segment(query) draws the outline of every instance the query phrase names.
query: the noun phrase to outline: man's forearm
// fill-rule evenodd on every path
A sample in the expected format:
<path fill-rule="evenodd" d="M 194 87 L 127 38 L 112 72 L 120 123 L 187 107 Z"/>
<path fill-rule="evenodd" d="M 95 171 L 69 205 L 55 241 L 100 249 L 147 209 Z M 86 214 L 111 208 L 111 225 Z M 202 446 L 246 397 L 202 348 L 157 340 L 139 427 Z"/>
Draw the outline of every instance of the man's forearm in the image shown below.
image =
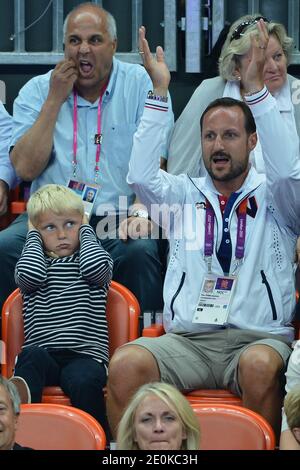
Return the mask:
<path fill-rule="evenodd" d="M 53 134 L 57 118 L 61 105 L 53 101 L 47 100 L 43 106 L 37 120 L 30 130 L 25 133 L 16 144 L 10 154 L 11 160 L 15 168 L 17 175 L 26 181 L 31 181 L 40 175 L 47 165 L 50 157 L 53 143 Z"/>

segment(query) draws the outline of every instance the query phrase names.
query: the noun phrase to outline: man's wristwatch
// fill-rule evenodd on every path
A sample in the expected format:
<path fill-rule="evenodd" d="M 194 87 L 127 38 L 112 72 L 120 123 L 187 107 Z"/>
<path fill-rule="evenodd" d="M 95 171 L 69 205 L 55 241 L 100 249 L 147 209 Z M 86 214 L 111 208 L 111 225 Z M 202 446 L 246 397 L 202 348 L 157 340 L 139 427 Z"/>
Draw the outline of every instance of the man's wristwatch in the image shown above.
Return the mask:
<path fill-rule="evenodd" d="M 138 217 L 148 219 L 149 215 L 147 211 L 142 209 L 139 209 L 135 211 L 131 214 L 129 215 L 132 217 Z"/>

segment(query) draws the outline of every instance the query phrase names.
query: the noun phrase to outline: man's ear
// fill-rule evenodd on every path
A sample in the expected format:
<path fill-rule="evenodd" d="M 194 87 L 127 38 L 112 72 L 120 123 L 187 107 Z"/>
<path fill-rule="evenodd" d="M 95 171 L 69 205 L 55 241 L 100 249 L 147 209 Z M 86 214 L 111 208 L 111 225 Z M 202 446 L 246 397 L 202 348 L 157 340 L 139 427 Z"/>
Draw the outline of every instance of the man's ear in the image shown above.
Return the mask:
<path fill-rule="evenodd" d="M 115 39 L 112 41 L 113 53 L 114 55 L 117 49 L 117 39 Z"/>
<path fill-rule="evenodd" d="M 300 444 L 300 428 L 298 427 L 296 427 L 292 429 L 293 434 L 298 443 Z"/>
<path fill-rule="evenodd" d="M 234 70 L 232 74 L 236 81 L 241 81 L 241 68 L 239 64 L 239 62 L 238 64 L 236 59 L 235 62 L 235 66 Z"/>
<path fill-rule="evenodd" d="M 19 414 L 16 414 L 15 417 L 14 428 L 15 432 L 16 432 L 18 425 Z"/>
<path fill-rule="evenodd" d="M 250 150 L 253 150 L 256 146 L 258 138 L 257 137 L 257 133 L 255 132 L 251 134 L 250 134 L 248 138 L 248 145 Z"/>

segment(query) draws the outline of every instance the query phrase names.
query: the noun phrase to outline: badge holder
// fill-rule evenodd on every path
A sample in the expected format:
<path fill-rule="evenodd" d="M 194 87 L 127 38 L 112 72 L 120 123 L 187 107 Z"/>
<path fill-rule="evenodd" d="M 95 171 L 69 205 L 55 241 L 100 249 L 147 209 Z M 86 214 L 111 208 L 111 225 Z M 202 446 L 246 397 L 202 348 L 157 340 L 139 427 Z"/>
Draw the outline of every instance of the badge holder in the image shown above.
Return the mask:
<path fill-rule="evenodd" d="M 224 276 L 220 277 L 209 275 L 204 278 L 198 303 L 193 319 L 193 323 L 216 325 L 225 325 L 227 322 L 230 306 L 236 285 L 237 278 L 234 276 Z"/>
<path fill-rule="evenodd" d="M 67 187 L 73 190 L 77 194 L 81 197 L 82 201 L 83 201 L 85 214 L 89 221 L 91 216 L 95 202 L 97 199 L 99 189 L 99 185 L 82 182 L 75 179 L 72 179 L 68 181 Z"/>

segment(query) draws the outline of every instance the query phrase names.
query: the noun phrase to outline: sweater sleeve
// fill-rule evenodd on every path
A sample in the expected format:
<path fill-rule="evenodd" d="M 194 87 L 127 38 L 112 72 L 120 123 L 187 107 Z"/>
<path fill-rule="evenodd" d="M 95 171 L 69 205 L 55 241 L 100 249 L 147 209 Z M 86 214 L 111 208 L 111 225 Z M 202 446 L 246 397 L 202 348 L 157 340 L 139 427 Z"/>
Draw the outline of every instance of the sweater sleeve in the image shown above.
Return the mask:
<path fill-rule="evenodd" d="M 83 224 L 80 229 L 80 245 L 79 268 L 83 277 L 88 283 L 93 284 L 103 285 L 110 282 L 112 275 L 113 262 L 110 256 L 103 248 L 100 242 L 97 238 L 92 228 L 89 225 Z"/>
<path fill-rule="evenodd" d="M 46 268 L 46 264 L 42 241 L 38 231 L 34 230 L 28 231 L 27 237 L 23 251 L 19 260 L 17 263 L 15 271 L 15 279 L 16 283 L 23 293 L 31 293 L 38 289 L 46 280 L 47 275 Z"/>

